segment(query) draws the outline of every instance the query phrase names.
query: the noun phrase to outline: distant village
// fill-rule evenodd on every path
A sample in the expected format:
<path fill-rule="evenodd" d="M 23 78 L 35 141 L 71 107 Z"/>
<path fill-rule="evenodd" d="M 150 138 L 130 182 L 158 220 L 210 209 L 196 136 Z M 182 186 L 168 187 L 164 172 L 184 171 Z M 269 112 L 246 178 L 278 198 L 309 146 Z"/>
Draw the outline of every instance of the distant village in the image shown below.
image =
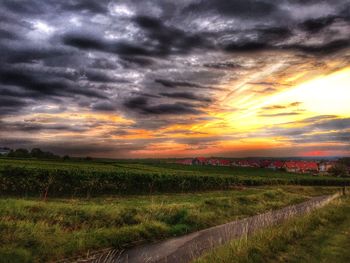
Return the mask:
<path fill-rule="evenodd" d="M 292 173 L 315 174 L 319 174 L 323 175 L 332 174 L 338 176 L 350 176 L 350 157 L 345 157 L 338 160 L 321 160 L 317 161 L 313 160 L 293 160 L 271 159 L 260 159 L 256 158 L 240 159 L 210 158 L 202 157 L 194 157 L 196 158 L 177 159 L 174 163 L 185 165 L 200 165 L 215 166 L 238 167 L 265 168 L 275 170 L 281 170 Z M 67 155 L 61 157 L 50 152 L 45 152 L 38 148 L 34 148 L 30 151 L 21 148 L 15 150 L 5 147 L 0 147 L 0 157 L 15 158 L 25 158 L 48 159 L 55 159 L 70 160 L 71 158 Z M 83 158 L 73 158 L 76 160 L 92 160 L 91 156 Z M 169 161 L 172 163 L 175 161 Z"/>
<path fill-rule="evenodd" d="M 293 173 L 323 174 L 327 174 L 339 163 L 336 161 L 317 161 L 295 160 L 282 160 L 248 159 L 244 159 L 234 160 L 214 158 L 197 157 L 193 158 L 177 160 L 176 163 L 186 165 L 200 165 L 223 166 L 248 167 L 255 168 L 263 168 L 277 170 L 282 170 Z M 350 167 L 347 167 L 349 171 Z"/>

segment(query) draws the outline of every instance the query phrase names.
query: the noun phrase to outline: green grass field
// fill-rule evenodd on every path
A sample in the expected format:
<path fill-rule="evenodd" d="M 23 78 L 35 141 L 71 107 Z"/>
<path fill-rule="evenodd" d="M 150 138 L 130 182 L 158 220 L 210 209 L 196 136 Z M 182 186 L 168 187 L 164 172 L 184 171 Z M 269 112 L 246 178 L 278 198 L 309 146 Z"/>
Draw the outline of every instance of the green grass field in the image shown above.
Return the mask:
<path fill-rule="evenodd" d="M 258 168 L 219 167 L 211 166 L 190 166 L 159 162 L 140 162 L 136 163 L 126 162 L 78 162 L 23 160 L 0 159 L 0 194 L 16 196 L 67 197 L 77 196 L 84 197 L 121 194 L 135 194 L 177 192 L 188 192 L 208 190 L 223 190 L 242 185 L 247 186 L 272 185 L 332 185 L 337 186 L 350 185 L 350 178 L 341 178 L 295 174 Z"/>
<path fill-rule="evenodd" d="M 111 247 L 124 247 L 180 235 L 240 218 L 304 201 L 315 195 L 328 194 L 332 193 L 337 189 L 333 188 L 290 186 L 270 187 L 246 188 L 228 191 L 218 191 L 187 194 L 166 194 L 138 196 L 125 196 L 106 198 L 80 199 L 51 199 L 44 201 L 32 198 L 0 198 L 0 262 L 45 262 L 85 253 L 90 250 Z"/>
<path fill-rule="evenodd" d="M 348 196 L 332 202 L 326 207 L 314 212 L 310 215 L 291 220 L 287 223 L 280 226 L 265 229 L 251 237 L 234 241 L 229 244 L 210 252 L 200 259 L 196 260 L 196 263 L 210 263 L 215 262 L 230 263 L 228 262 L 247 263 L 272 262 L 272 263 L 283 262 L 297 263 L 301 262 L 316 263 L 345 263 L 350 262 L 350 197 Z"/>
<path fill-rule="evenodd" d="M 188 233 L 194 231 L 303 201 L 313 196 L 333 193 L 339 188 L 327 186 L 339 186 L 350 183 L 350 179 L 294 174 L 266 169 L 250 168 L 199 166 L 187 166 L 152 160 L 144 161 L 52 161 L 3 159 L 0 163 L 0 262 L 45 262 L 83 254 L 91 250 L 113 247 L 121 248 L 137 244 L 151 242 Z"/>

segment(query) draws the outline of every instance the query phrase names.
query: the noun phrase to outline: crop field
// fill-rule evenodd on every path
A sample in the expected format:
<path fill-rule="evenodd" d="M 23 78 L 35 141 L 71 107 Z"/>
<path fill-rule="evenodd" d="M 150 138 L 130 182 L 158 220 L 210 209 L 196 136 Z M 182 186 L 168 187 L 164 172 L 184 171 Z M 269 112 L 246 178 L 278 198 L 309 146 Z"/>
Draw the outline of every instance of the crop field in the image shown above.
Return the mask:
<path fill-rule="evenodd" d="M 345 184 L 350 184 L 350 179 L 294 174 L 266 169 L 206 166 L 188 166 L 154 160 L 140 161 L 125 160 L 117 161 L 51 161 L 10 159 L 2 158 L 0 164 L 0 262 L 48 262 L 74 256 L 80 256 L 91 251 L 112 247 L 121 248 L 162 240 L 173 236 L 177 236 L 270 210 L 305 201 L 313 196 L 333 193 Z"/>
<path fill-rule="evenodd" d="M 159 162 L 107 162 L 78 162 L 23 160 L 0 159 L 0 195 L 30 196 L 47 198 L 48 197 L 89 197 L 105 195 L 162 193 L 171 192 L 188 192 L 210 190 L 223 190 L 238 186 L 281 185 L 312 185 L 337 186 L 350 185 L 350 179 L 322 176 L 302 175 L 257 168 L 222 167 L 212 166 L 190 166 Z"/>
<path fill-rule="evenodd" d="M 182 235 L 190 232 L 270 210 L 301 202 L 314 196 L 333 193 L 339 188 L 325 187 L 284 186 L 265 186 L 261 187 L 238 188 L 233 190 L 204 192 L 121 196 L 90 198 L 49 198 L 45 201 L 38 198 L 24 198 L 4 197 L 0 199 L 0 262 L 47 262 L 73 256 L 82 255 L 92 250 L 110 247 L 121 248 L 147 242 L 151 242 L 174 236 Z"/>
<path fill-rule="evenodd" d="M 210 252 L 194 262 L 199 263 L 206 263 L 217 262 L 228 263 L 235 262 L 239 263 L 274 262 L 272 263 L 283 262 L 295 263 L 304 262 L 316 263 L 323 262 L 330 262 L 345 263 L 350 262 L 350 197 L 346 196 L 311 214 L 303 217 L 291 220 L 283 225 L 266 229 L 247 239 L 242 239 L 234 241 L 229 244 Z"/>

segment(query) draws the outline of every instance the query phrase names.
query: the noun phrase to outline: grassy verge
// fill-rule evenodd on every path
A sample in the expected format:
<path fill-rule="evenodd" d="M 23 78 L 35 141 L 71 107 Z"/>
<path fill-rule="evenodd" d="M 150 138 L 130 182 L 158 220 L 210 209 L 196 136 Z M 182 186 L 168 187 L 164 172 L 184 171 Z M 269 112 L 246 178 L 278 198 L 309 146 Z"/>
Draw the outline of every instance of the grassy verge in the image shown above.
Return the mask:
<path fill-rule="evenodd" d="M 243 262 L 247 263 L 266 262 L 307 262 L 311 263 L 328 262 L 350 262 L 350 198 L 348 196 L 333 202 L 326 207 L 302 218 L 294 219 L 281 226 L 268 228 L 251 237 L 234 241 L 229 244 L 213 251 L 196 261 L 197 263 L 222 262 Z"/>
<path fill-rule="evenodd" d="M 112 246 L 117 247 L 123 247 L 179 235 L 218 224 L 296 203 L 301 202 L 315 195 L 327 194 L 332 193 L 336 189 L 315 187 L 291 187 L 270 188 L 266 187 L 237 190 L 187 194 L 150 195 L 146 196 L 128 196 L 108 198 L 82 199 L 50 199 L 46 202 L 35 199 L 24 199 L 4 198 L 0 199 L 0 262 L 44 262 L 84 253 L 88 251 Z"/>

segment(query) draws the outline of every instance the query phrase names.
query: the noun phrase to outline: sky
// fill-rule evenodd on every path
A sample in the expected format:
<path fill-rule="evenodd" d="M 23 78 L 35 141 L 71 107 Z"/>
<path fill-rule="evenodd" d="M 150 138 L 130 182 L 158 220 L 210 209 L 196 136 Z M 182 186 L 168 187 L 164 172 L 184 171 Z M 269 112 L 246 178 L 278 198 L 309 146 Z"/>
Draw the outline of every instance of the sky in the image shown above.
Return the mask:
<path fill-rule="evenodd" d="M 346 0 L 163 0 L 146 1 L 134 0 L 113 1 L 73 0 L 0 0 L 0 146 L 32 148 L 37 147 L 60 154 L 116 158 L 150 158 L 208 156 L 239 157 L 256 156 L 286 157 L 291 156 L 350 156 L 350 2 Z"/>

